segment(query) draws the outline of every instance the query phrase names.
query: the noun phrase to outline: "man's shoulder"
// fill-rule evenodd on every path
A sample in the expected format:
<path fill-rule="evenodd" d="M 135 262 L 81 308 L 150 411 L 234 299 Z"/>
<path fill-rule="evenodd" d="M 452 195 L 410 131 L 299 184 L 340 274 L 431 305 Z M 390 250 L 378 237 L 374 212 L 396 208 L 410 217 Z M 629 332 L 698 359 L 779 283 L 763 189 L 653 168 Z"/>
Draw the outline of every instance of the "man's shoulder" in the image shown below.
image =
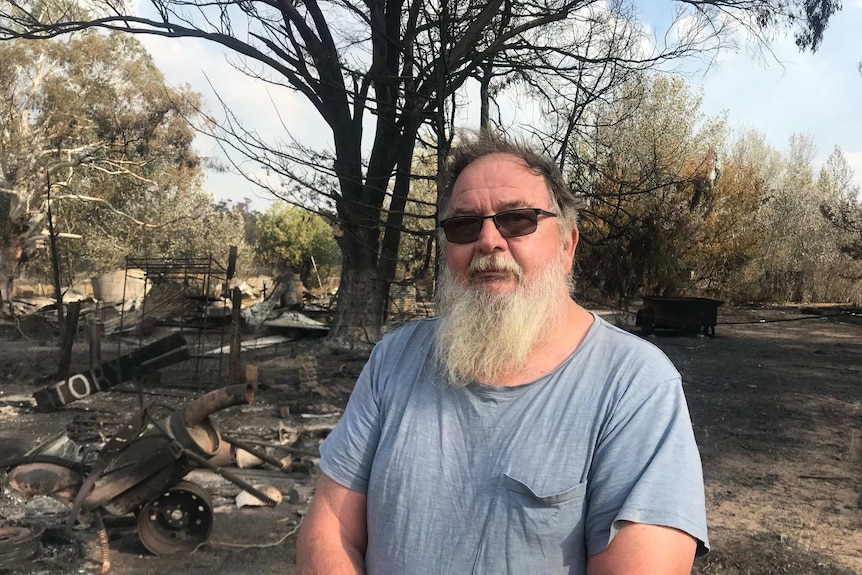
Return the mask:
<path fill-rule="evenodd" d="M 433 336 L 434 327 L 436 324 L 436 318 L 424 318 L 407 323 L 393 328 L 387 331 L 381 339 L 378 345 L 385 344 L 391 345 L 396 342 L 404 342 L 419 337 L 425 338 Z"/>
<path fill-rule="evenodd" d="M 436 320 L 432 317 L 411 322 L 397 327 L 386 332 L 374 348 L 372 356 L 399 354 L 406 352 L 414 352 L 418 349 L 429 350 L 432 345 Z"/>
<path fill-rule="evenodd" d="M 608 321 L 598 314 L 593 314 L 595 319 L 593 330 L 597 332 L 601 338 L 605 338 L 611 341 L 616 345 L 625 348 L 630 347 L 634 349 L 647 350 L 654 350 L 659 353 L 662 351 L 654 344 L 631 332 Z"/>
<path fill-rule="evenodd" d="M 591 329 L 588 340 L 593 347 L 600 351 L 599 357 L 611 364 L 628 364 L 642 369 L 646 367 L 673 375 L 677 375 L 677 371 L 668 357 L 657 345 L 644 339 L 637 335 L 610 323 L 595 314 L 595 322 Z"/>

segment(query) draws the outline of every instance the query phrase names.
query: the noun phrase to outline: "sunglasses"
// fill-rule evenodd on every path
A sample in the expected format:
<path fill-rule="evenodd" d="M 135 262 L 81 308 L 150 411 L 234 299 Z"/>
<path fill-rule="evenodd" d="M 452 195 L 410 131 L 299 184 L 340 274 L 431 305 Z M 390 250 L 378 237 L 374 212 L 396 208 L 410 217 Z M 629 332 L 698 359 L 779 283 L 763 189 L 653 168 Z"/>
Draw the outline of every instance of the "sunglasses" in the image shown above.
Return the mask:
<path fill-rule="evenodd" d="M 505 238 L 524 236 L 534 233 L 537 229 L 539 216 L 557 217 L 557 214 L 538 208 L 524 208 L 503 211 L 496 214 L 485 216 L 472 215 L 466 216 L 457 216 L 445 219 L 440 222 L 440 226 L 443 230 L 447 241 L 458 244 L 474 243 L 479 238 L 485 219 L 492 219 L 501 236 Z"/>

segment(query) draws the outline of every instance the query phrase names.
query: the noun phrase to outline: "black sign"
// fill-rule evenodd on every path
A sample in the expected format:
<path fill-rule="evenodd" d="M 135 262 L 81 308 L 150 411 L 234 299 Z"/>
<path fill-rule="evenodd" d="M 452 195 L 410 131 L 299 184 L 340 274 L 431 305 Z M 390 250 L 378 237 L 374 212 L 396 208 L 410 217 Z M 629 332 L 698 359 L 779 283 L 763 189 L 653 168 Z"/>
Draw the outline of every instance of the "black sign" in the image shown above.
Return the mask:
<path fill-rule="evenodd" d="M 181 334 L 174 334 L 96 367 L 90 371 L 75 374 L 64 380 L 33 393 L 38 411 L 54 411 L 69 403 L 105 390 L 136 377 L 140 377 L 167 366 L 184 361 L 190 357 L 185 340 Z"/>

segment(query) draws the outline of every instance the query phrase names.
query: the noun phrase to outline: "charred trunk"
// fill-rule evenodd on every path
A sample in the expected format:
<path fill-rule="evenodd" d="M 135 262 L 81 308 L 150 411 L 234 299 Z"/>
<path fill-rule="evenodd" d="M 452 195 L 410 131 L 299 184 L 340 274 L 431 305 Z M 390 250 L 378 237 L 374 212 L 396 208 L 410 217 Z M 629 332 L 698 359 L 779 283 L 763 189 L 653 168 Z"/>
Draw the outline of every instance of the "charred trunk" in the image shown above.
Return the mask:
<path fill-rule="evenodd" d="M 363 347 L 373 344 L 380 338 L 383 325 L 387 291 L 389 280 L 379 274 L 377 249 L 371 249 L 372 238 L 367 237 L 370 231 L 354 230 L 353 235 L 349 226 L 345 226 L 345 234 L 339 239 L 343 256 L 341 276 L 338 292 L 336 312 L 328 338 L 335 346 L 347 348 Z"/>

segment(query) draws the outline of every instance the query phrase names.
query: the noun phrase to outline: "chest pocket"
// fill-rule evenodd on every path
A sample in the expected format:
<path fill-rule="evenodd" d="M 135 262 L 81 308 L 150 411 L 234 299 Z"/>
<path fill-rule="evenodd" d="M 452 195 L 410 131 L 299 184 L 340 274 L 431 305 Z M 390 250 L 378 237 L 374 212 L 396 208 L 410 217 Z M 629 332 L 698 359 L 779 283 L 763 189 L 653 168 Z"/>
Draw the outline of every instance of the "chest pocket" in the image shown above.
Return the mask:
<path fill-rule="evenodd" d="M 558 493 L 546 495 L 538 493 L 527 484 L 503 473 L 499 482 L 485 523 L 473 572 L 474 575 L 518 575 L 579 573 L 583 568 L 586 556 L 584 529 L 586 498 L 586 483 L 581 483 Z"/>

